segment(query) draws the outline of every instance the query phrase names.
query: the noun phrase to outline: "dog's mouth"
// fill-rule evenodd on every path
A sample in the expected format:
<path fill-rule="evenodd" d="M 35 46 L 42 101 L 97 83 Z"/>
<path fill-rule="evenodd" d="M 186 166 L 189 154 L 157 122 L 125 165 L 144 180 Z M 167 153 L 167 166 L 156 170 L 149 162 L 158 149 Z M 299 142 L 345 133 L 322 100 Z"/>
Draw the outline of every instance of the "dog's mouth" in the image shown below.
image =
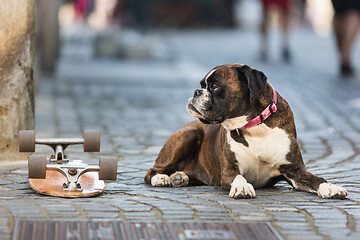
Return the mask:
<path fill-rule="evenodd" d="M 192 99 L 193 98 L 189 99 L 189 101 L 187 107 L 188 112 L 193 116 L 197 118 L 205 120 L 204 116 L 202 116 L 202 114 L 197 110 L 193 104 Z"/>
<path fill-rule="evenodd" d="M 222 114 L 214 118 L 210 119 L 206 118 L 194 105 L 191 98 L 188 103 L 187 108 L 188 112 L 193 116 L 199 119 L 202 123 L 207 124 L 215 124 L 220 123 L 224 121 Z"/>

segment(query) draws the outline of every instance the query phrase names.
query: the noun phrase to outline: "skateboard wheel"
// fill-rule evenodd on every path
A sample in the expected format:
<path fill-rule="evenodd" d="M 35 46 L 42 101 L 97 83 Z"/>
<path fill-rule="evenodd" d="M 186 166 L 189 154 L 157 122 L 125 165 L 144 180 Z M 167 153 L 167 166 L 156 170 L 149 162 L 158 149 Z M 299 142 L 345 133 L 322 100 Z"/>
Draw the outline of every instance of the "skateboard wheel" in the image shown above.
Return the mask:
<path fill-rule="evenodd" d="M 30 155 L 28 158 L 28 176 L 29 178 L 40 179 L 45 179 L 46 177 L 46 159 L 45 155 Z"/>
<path fill-rule="evenodd" d="M 35 131 L 33 130 L 22 130 L 20 131 L 19 132 L 19 152 L 34 152 L 35 150 Z"/>
<path fill-rule="evenodd" d="M 99 152 L 100 150 L 100 131 L 94 130 L 85 130 L 83 134 L 84 142 L 83 146 L 84 148 L 84 152 Z"/>
<path fill-rule="evenodd" d="M 100 157 L 99 160 L 99 179 L 102 180 L 116 180 L 117 176 L 117 158 L 115 157 Z"/>

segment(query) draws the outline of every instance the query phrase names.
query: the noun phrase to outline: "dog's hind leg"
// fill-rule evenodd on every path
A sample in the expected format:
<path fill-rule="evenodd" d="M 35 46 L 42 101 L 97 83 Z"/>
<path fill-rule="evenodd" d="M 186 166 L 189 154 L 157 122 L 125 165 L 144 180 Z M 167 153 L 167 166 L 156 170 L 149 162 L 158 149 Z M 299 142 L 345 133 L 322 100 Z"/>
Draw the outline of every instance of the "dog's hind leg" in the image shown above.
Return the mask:
<path fill-rule="evenodd" d="M 203 136 L 203 131 L 202 124 L 198 121 L 194 121 L 187 124 L 182 128 L 173 134 L 166 142 L 161 150 L 157 159 L 153 167 L 149 169 L 144 179 L 145 183 L 150 184 L 153 186 L 170 186 L 170 175 L 178 171 L 181 171 L 188 164 L 192 164 L 185 161 L 191 157 L 198 150 L 202 142 Z M 173 176 L 173 183 L 177 186 L 183 186 L 184 182 L 189 182 L 189 178 L 184 177 L 180 174 L 178 174 Z M 178 179 L 179 175 L 182 179 Z"/>
<path fill-rule="evenodd" d="M 324 178 L 316 176 L 307 170 L 304 164 L 301 153 L 299 147 L 296 141 L 292 142 L 297 144 L 292 145 L 293 150 L 287 155 L 287 160 L 291 163 L 282 165 L 279 168 L 281 175 L 284 176 L 288 183 L 292 185 L 296 189 L 302 191 L 314 193 L 318 195 L 323 198 L 335 198 L 342 199 L 346 198 L 348 193 L 345 188 L 328 183 Z"/>
<path fill-rule="evenodd" d="M 346 189 L 340 186 L 328 183 L 325 179 L 317 176 L 306 170 L 305 166 L 298 166 L 296 167 L 291 164 L 289 165 L 284 165 L 280 167 L 280 170 L 287 181 L 297 190 L 309 192 L 317 194 L 323 198 L 333 198 L 342 199 L 346 198 L 348 193 Z"/>

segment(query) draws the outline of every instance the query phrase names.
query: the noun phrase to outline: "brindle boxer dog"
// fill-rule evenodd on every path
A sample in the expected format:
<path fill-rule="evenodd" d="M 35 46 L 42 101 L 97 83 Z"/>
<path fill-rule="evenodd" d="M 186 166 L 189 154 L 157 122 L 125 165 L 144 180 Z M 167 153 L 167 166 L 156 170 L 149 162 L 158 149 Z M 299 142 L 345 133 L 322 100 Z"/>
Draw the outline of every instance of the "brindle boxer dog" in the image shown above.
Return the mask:
<path fill-rule="evenodd" d="M 344 199 L 348 193 L 344 188 L 328 183 L 324 178 L 318 177 L 308 171 L 305 167 L 297 140 L 293 114 L 287 102 L 272 88 L 263 72 L 253 69 L 246 65 L 236 64 L 216 66 L 207 74 L 201 82 L 201 89 L 195 90 L 194 96 L 189 101 L 187 108 L 190 113 L 199 120 L 188 123 L 169 138 L 161 150 L 154 166 L 149 169 L 145 177 L 145 183 L 158 187 L 170 186 L 177 187 L 190 185 L 214 185 L 230 192 L 229 196 L 235 198 L 252 198 L 256 197 L 254 188 L 270 187 L 281 180 L 285 180 L 296 189 L 317 194 L 323 198 L 337 198 Z"/>

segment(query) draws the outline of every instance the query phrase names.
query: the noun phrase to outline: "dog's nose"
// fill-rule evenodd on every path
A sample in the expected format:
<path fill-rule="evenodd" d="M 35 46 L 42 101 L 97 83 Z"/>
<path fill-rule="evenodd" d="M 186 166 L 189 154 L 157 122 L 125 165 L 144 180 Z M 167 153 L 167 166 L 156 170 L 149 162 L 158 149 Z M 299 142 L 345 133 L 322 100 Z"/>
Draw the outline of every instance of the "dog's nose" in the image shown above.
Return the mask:
<path fill-rule="evenodd" d="M 196 89 L 194 93 L 194 97 L 200 96 L 201 94 L 201 90 L 197 89 Z"/>

